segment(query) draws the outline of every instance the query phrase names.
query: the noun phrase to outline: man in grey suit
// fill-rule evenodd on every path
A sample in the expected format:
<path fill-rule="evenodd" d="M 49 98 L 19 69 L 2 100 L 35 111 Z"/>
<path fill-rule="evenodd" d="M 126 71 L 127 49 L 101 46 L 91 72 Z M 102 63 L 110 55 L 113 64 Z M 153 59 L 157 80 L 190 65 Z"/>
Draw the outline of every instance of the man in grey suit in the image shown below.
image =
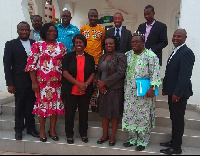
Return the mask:
<path fill-rule="evenodd" d="M 30 36 L 29 38 L 34 40 L 37 41 L 41 40 L 40 35 L 40 30 L 42 26 L 43 22 L 42 21 L 42 17 L 38 15 L 34 15 L 32 19 L 32 25 L 33 29 L 31 29 Z"/>
<path fill-rule="evenodd" d="M 165 76 L 163 80 L 163 90 L 162 94 L 164 95 L 168 95 L 168 101 L 170 114 L 170 118 L 172 122 L 172 130 L 171 141 L 169 142 L 164 143 L 160 143 L 160 145 L 165 147 L 169 147 L 170 148 L 160 150 L 161 153 L 164 153 L 169 155 L 174 154 L 181 154 L 182 152 L 181 146 L 182 142 L 182 138 L 184 131 L 184 118 L 186 107 L 187 101 L 189 97 L 193 95 L 192 88 L 191 80 L 190 79 L 192 75 L 192 72 L 195 60 L 195 56 L 193 52 L 190 48 L 188 48 L 185 42 L 187 37 L 187 33 L 186 33 L 185 29 L 179 29 L 174 32 L 172 39 L 172 41 L 174 45 L 173 51 L 168 60 L 167 63 L 165 74 Z"/>
<path fill-rule="evenodd" d="M 116 51 L 123 53 L 124 53 L 132 49 L 131 44 L 132 35 L 130 30 L 128 30 L 123 26 L 122 25 L 123 20 L 124 22 L 123 15 L 120 13 L 115 13 L 114 18 L 113 16 L 113 21 L 115 25 L 115 27 L 110 29 L 106 31 L 105 38 L 106 38 L 110 37 L 115 36 L 118 38 L 119 44 L 119 49 Z"/>

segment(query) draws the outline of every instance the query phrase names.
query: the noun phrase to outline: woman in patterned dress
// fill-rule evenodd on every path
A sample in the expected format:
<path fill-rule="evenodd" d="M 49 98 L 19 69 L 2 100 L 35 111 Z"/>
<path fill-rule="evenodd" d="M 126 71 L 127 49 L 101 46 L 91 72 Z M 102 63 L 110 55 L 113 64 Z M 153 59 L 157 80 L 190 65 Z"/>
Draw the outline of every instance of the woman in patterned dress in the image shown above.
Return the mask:
<path fill-rule="evenodd" d="M 61 84 L 62 72 L 61 65 L 64 55 L 66 51 L 64 44 L 56 41 L 57 35 L 58 34 L 57 29 L 52 23 L 47 23 L 42 26 L 40 31 L 40 35 L 43 41 L 38 41 L 33 44 L 27 61 L 27 65 L 25 71 L 30 72 L 32 83 L 32 88 L 35 93 L 36 101 L 33 110 L 33 114 L 37 114 L 39 116 L 40 128 L 40 141 L 45 142 L 47 141 L 45 130 L 45 126 L 46 118 L 50 116 L 50 130 L 48 131 L 49 135 L 54 141 L 58 141 L 59 139 L 56 133 L 55 128 L 56 123 L 57 119 L 57 115 L 60 115 L 65 113 L 64 105 L 62 100 L 61 93 Z"/>
<path fill-rule="evenodd" d="M 133 35 L 132 40 L 132 46 L 133 50 L 126 52 L 127 60 L 127 67 L 125 83 L 125 94 L 124 109 L 122 121 L 122 130 L 129 130 L 129 137 L 127 142 L 123 144 L 126 147 L 137 146 L 135 151 L 141 151 L 145 149 L 148 144 L 150 140 L 151 128 L 155 128 L 155 99 L 154 90 L 155 86 L 159 87 L 161 84 L 160 71 L 159 60 L 155 53 L 151 51 L 144 48 L 144 35 L 138 32 Z M 149 89 L 144 97 L 137 96 L 136 78 L 150 78 L 151 89 Z"/>

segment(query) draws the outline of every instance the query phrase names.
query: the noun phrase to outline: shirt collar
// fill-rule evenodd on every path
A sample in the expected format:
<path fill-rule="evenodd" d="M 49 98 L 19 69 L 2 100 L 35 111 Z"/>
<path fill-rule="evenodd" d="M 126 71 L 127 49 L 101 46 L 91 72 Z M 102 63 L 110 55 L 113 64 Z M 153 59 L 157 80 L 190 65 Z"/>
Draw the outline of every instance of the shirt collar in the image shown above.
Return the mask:
<path fill-rule="evenodd" d="M 122 25 L 120 28 L 117 28 L 115 26 L 115 31 L 117 31 L 117 29 L 119 29 L 120 33 L 122 29 Z"/>
<path fill-rule="evenodd" d="M 154 25 L 156 21 L 155 20 L 149 25 L 146 23 L 146 26 L 152 26 Z"/>
<path fill-rule="evenodd" d="M 177 47 L 174 47 L 172 48 L 174 52 L 176 49 L 176 51 L 186 44 L 187 43 L 183 43 L 183 44 Z"/>
<path fill-rule="evenodd" d="M 57 26 L 65 29 L 67 29 L 71 27 L 71 24 L 70 24 L 65 28 L 62 24 L 62 23 Z"/>

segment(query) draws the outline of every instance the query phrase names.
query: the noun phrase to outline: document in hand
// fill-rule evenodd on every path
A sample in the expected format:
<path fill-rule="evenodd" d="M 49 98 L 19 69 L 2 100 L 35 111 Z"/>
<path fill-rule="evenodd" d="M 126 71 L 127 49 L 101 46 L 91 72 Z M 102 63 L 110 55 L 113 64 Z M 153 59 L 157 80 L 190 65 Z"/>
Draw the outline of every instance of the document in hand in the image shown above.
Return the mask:
<path fill-rule="evenodd" d="M 137 87 L 137 96 L 145 96 L 146 92 L 149 90 L 151 85 L 150 84 L 150 78 L 138 78 L 136 79 Z M 158 87 L 156 85 L 155 91 L 155 95 L 159 95 Z"/>

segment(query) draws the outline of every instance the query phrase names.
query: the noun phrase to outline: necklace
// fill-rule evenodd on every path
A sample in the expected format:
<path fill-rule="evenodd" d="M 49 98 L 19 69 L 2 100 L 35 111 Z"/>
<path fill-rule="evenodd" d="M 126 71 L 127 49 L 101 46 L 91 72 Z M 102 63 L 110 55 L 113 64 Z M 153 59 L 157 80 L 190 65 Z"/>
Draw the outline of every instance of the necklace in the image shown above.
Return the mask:
<path fill-rule="evenodd" d="M 80 57 L 84 56 L 84 51 L 83 54 L 80 55 L 76 54 L 76 56 Z"/>

